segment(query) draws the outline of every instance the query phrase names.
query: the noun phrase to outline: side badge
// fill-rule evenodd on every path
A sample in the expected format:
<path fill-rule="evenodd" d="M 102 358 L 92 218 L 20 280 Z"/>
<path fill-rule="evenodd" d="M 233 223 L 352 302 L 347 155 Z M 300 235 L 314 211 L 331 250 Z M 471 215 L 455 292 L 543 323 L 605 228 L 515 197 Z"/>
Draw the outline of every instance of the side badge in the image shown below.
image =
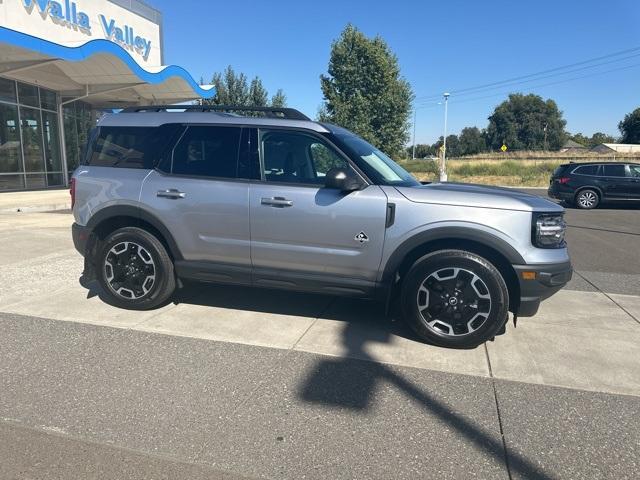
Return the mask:
<path fill-rule="evenodd" d="M 363 232 L 361 232 L 355 236 L 354 239 L 356 241 L 362 244 L 367 242 L 369 241 L 369 237 Z"/>

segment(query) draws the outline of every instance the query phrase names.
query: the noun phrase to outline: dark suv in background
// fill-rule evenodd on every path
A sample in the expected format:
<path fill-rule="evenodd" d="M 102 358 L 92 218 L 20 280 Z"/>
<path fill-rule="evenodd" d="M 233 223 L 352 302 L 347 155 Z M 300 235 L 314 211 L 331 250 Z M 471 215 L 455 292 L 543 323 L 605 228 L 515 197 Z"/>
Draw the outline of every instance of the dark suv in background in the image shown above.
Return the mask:
<path fill-rule="evenodd" d="M 640 202 L 640 164 L 636 163 L 570 163 L 559 166 L 554 172 L 550 180 L 550 185 L 548 191 L 549 196 L 563 201 L 569 205 L 584 209 L 592 209 L 605 202 Z"/>

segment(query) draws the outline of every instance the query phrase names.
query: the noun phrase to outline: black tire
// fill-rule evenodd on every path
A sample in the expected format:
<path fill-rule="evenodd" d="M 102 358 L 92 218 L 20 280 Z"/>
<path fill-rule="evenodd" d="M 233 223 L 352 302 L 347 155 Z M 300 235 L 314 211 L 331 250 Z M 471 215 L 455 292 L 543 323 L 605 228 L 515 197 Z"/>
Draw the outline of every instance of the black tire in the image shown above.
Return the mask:
<path fill-rule="evenodd" d="M 97 277 L 103 291 L 101 297 L 105 302 L 120 308 L 135 310 L 149 310 L 162 305 L 175 293 L 176 281 L 173 262 L 162 243 L 153 235 L 145 230 L 135 227 L 124 227 L 113 232 L 102 242 L 98 250 L 95 261 Z"/>
<path fill-rule="evenodd" d="M 600 197 L 597 191 L 592 189 L 583 189 L 576 194 L 575 200 L 575 204 L 578 208 L 583 209 L 593 209 L 597 207 L 600 202 Z"/>
<path fill-rule="evenodd" d="M 500 272 L 486 259 L 474 253 L 461 250 L 440 250 L 424 256 L 414 263 L 403 281 L 401 302 L 405 319 L 420 338 L 428 342 L 442 347 L 463 348 L 473 348 L 493 338 L 502 331 L 508 318 L 509 298 L 508 289 Z M 470 282 L 464 287 L 465 280 Z M 421 308 L 421 304 L 430 306 Z M 446 275 L 453 275 L 449 280 Z"/>

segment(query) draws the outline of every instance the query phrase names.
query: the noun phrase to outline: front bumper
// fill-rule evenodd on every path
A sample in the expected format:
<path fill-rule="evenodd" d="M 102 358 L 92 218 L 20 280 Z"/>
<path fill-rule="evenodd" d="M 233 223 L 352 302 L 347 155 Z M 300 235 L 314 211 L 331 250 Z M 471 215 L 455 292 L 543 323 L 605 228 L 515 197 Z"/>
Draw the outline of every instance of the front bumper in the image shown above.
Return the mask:
<path fill-rule="evenodd" d="M 572 278 L 573 269 L 570 262 L 562 262 L 564 263 L 537 265 L 514 265 L 513 267 L 518 277 L 520 288 L 520 303 L 517 311 L 517 315 L 523 317 L 529 317 L 535 315 L 539 307 L 540 302 L 554 294 L 567 284 Z M 528 280 L 523 277 L 534 277 Z M 527 275 L 523 274 L 527 271 Z"/>

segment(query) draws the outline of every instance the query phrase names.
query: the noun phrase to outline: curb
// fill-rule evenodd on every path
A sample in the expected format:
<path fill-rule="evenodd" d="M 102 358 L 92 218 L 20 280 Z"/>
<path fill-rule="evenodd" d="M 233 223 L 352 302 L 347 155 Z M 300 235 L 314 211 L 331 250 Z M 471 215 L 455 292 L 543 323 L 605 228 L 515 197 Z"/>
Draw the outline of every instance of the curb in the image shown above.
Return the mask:
<path fill-rule="evenodd" d="M 30 206 L 16 207 L 4 208 L 0 209 L 0 213 L 26 213 L 45 212 L 71 209 L 71 205 L 69 201 L 68 203 L 64 203 L 44 205 Z"/>

